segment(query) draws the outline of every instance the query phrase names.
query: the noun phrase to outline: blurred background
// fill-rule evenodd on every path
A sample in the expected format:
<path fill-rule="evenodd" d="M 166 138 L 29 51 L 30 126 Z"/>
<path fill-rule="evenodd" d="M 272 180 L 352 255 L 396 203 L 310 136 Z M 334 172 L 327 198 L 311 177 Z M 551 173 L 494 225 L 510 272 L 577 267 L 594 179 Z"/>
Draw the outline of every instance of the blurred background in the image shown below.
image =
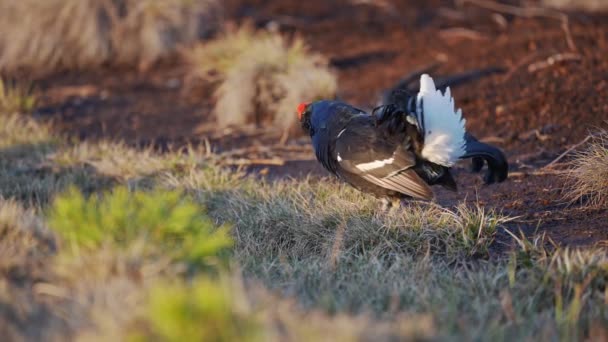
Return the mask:
<path fill-rule="evenodd" d="M 606 105 L 604 98 L 608 68 L 606 56 L 606 2 L 599 0 L 558 0 L 494 2 L 485 0 L 431 1 L 350 0 L 326 1 L 101 0 L 0 1 L 0 71 L 5 79 L 33 87 L 37 100 L 33 115 L 53 121 L 57 129 L 81 138 L 94 139 L 110 137 L 141 145 L 152 144 L 159 147 L 209 141 L 217 152 L 253 144 L 282 146 L 301 136 L 293 108 L 300 102 L 337 97 L 369 110 L 375 106 L 384 92 L 415 71 L 427 70 L 436 78 L 471 73 L 455 90 L 455 97 L 468 119 L 470 131 L 499 140 L 513 155 L 553 149 L 583 137 L 590 126 L 598 125 L 605 119 Z M 298 148 L 291 149 L 288 157 L 278 155 L 279 159 L 301 160 Z M 274 159 L 269 155 L 261 155 L 260 159 Z M 541 139 L 552 134 L 558 139 Z"/>

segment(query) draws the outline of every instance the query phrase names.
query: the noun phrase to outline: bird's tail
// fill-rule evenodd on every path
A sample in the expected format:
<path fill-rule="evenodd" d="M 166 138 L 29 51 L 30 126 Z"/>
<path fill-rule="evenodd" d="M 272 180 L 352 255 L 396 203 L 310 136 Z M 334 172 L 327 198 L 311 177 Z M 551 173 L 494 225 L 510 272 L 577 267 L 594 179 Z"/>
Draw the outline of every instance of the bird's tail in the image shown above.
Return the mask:
<path fill-rule="evenodd" d="M 474 172 L 479 172 L 484 166 L 484 159 L 487 164 L 488 168 L 484 177 L 485 184 L 490 184 L 504 181 L 508 175 L 508 162 L 503 152 L 499 149 L 493 146 L 480 142 L 470 134 L 466 133 L 465 136 L 465 153 L 460 159 L 464 159 L 472 158 L 472 168 Z"/>
<path fill-rule="evenodd" d="M 426 159 L 434 163 L 445 166 L 450 167 L 466 152 L 464 148 L 465 142 L 464 138 L 465 132 L 465 119 L 462 118 L 462 113 L 461 109 L 456 109 L 454 100 L 448 87 L 444 93 L 437 89 L 433 80 L 429 75 L 423 74 L 420 79 L 420 90 L 417 95 L 416 102 L 417 104 L 416 113 L 420 131 L 424 138 L 424 147 L 420 154 Z"/>

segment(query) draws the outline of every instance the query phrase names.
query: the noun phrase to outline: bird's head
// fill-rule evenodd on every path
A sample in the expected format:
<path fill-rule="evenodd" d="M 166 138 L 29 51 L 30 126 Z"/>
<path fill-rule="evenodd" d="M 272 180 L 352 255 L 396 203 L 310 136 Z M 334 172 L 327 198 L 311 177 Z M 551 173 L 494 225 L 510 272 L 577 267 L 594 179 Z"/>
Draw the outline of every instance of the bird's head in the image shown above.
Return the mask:
<path fill-rule="evenodd" d="M 334 117 L 338 120 L 352 114 L 357 114 L 363 112 L 344 103 L 337 101 L 322 100 L 310 103 L 301 103 L 297 108 L 297 112 L 300 123 L 304 131 L 312 137 L 317 132 L 327 129 L 330 120 Z"/>
<path fill-rule="evenodd" d="M 312 104 L 313 103 L 300 103 L 297 108 L 297 113 L 299 121 L 303 130 L 308 134 L 310 134 L 311 126 Z"/>

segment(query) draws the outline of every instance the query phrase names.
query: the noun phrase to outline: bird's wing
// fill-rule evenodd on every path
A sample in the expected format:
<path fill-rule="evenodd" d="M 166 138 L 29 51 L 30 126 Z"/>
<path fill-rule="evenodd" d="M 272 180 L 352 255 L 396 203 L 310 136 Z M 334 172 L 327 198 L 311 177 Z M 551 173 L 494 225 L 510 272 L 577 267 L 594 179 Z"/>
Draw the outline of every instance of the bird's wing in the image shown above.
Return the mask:
<path fill-rule="evenodd" d="M 396 146 L 375 134 L 373 127 L 347 127 L 339 133 L 335 141 L 334 156 L 343 170 L 360 177 L 380 187 L 420 199 L 429 200 L 434 196 L 429 186 L 412 168 L 416 163 L 414 154 L 408 149 L 408 145 L 403 143 Z"/>

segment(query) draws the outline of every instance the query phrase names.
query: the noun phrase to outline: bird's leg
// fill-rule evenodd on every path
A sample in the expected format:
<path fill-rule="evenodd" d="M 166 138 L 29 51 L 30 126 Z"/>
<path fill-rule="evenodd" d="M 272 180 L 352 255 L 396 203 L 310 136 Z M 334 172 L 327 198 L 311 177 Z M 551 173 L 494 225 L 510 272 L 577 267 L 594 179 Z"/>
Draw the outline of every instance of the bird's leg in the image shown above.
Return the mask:
<path fill-rule="evenodd" d="M 380 211 L 383 213 L 387 214 L 396 209 L 400 208 L 400 199 L 398 198 L 386 198 L 386 197 L 381 199 L 381 207 Z"/>
<path fill-rule="evenodd" d="M 382 198 L 381 201 L 381 206 L 380 211 L 384 213 L 388 213 L 390 210 L 392 206 L 392 205 L 391 201 L 387 198 Z"/>

